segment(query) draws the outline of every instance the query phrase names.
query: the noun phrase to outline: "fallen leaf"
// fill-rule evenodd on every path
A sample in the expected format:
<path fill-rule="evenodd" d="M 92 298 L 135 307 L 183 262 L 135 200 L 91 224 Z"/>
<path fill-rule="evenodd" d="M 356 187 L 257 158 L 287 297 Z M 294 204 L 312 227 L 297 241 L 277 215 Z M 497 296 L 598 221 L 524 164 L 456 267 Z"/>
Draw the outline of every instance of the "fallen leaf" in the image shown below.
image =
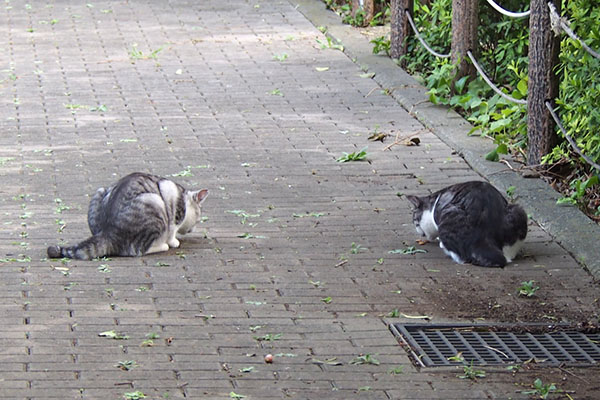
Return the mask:
<path fill-rule="evenodd" d="M 408 140 L 404 141 L 403 145 L 404 144 L 406 146 L 419 146 L 420 144 L 420 139 L 417 137 L 413 137 Z"/>
<path fill-rule="evenodd" d="M 107 331 L 99 333 L 98 336 L 103 337 L 105 337 L 117 340 L 125 340 L 129 339 L 129 336 L 119 333 L 114 330 L 109 330 L 111 331 Z"/>
<path fill-rule="evenodd" d="M 413 245 L 404 249 L 397 249 L 389 251 L 387 252 L 390 254 L 399 254 L 412 255 L 418 253 L 425 253 L 428 251 L 420 249 L 416 249 Z"/>
<path fill-rule="evenodd" d="M 329 70 L 331 68 L 327 67 L 317 67 L 315 68 L 317 72 L 324 72 Z"/>
<path fill-rule="evenodd" d="M 380 141 L 382 142 L 390 135 L 386 133 L 373 133 L 372 135 L 368 137 L 368 140 L 375 141 Z"/>
<path fill-rule="evenodd" d="M 335 366 L 343 365 L 343 363 L 339 361 L 337 361 L 337 357 L 334 357 L 323 360 L 321 360 L 314 358 L 311 359 L 311 362 L 315 364 L 324 364 L 328 365 Z"/>

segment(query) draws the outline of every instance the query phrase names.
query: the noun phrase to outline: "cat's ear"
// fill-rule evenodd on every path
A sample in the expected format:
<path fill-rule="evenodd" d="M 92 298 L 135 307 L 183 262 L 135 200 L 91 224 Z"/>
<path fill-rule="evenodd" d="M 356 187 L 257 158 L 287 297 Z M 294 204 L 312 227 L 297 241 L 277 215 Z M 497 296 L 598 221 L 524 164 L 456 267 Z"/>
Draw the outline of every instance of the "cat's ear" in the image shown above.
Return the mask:
<path fill-rule="evenodd" d="M 209 193 L 208 189 L 204 189 L 197 191 L 193 191 L 191 194 L 194 201 L 198 204 L 200 204 L 205 200 Z"/>
<path fill-rule="evenodd" d="M 422 204 L 423 203 L 420 197 L 415 196 L 411 195 L 406 195 L 406 197 L 414 207 L 414 209 L 418 209 Z"/>

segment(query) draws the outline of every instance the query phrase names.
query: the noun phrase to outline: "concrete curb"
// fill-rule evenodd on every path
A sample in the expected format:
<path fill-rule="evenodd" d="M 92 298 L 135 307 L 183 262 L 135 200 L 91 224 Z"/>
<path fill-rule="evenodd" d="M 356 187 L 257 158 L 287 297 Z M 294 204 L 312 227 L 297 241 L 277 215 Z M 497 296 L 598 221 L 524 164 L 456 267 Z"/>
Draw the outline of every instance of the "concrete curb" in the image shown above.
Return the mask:
<path fill-rule="evenodd" d="M 393 98 L 450 147 L 463 157 L 473 170 L 504 192 L 510 186 L 516 187 L 515 195 L 528 214 L 566 250 L 596 278 L 600 278 L 600 249 L 597 242 L 600 237 L 600 227 L 574 207 L 562 207 L 555 204 L 560 195 L 540 179 L 527 179 L 500 163 L 485 161 L 485 155 L 494 148 L 490 141 L 477 137 L 469 137 L 468 133 L 472 126 L 458 114 L 448 108 L 434 105 L 427 100 L 426 89 L 400 68 L 389 57 L 372 55 L 372 44 L 356 29 L 348 25 L 344 25 L 336 14 L 326 9 L 325 4 L 319 0 L 289 0 L 299 11 L 316 26 L 326 26 L 328 35 L 342 42 L 346 54 L 357 64 L 375 74 L 373 80 L 383 87 L 389 89 Z"/>

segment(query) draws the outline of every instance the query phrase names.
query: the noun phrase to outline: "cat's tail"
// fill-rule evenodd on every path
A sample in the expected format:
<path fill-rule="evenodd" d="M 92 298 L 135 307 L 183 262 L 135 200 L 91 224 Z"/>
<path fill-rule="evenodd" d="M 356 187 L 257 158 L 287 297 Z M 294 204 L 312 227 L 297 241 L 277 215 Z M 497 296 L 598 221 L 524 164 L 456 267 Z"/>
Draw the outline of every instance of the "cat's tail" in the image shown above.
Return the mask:
<path fill-rule="evenodd" d="M 74 246 L 66 247 L 62 247 L 57 245 L 48 247 L 47 252 L 49 258 L 68 258 L 84 260 L 89 260 L 109 255 L 110 249 L 110 242 L 102 235 L 98 234 L 87 239 Z"/>

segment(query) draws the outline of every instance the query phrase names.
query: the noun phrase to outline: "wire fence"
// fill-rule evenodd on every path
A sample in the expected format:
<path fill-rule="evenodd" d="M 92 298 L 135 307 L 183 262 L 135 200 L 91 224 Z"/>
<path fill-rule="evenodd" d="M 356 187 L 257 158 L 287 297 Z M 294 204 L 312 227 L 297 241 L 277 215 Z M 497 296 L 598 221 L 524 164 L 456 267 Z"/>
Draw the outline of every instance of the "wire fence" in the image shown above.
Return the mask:
<path fill-rule="evenodd" d="M 502 97 L 514 103 L 526 105 L 528 100 L 517 99 L 501 91 L 491 80 L 487 75 L 479 64 L 476 59 L 473 55 L 471 51 L 467 51 L 467 54 L 471 61 L 482 78 L 494 91 Z"/>
<path fill-rule="evenodd" d="M 439 58 L 447 58 L 451 57 L 451 53 L 443 54 L 439 53 L 432 49 L 424 39 L 417 28 L 415 23 L 409 11 L 407 9 L 405 12 L 410 25 L 415 35 L 420 42 L 430 53 Z"/>
<path fill-rule="evenodd" d="M 530 11 L 519 12 L 515 12 L 507 11 L 492 0 L 487 0 L 490 5 L 497 11 L 502 14 L 509 17 L 515 18 L 519 18 L 526 17 L 530 15 Z"/>
<path fill-rule="evenodd" d="M 547 2 L 550 14 L 551 28 L 557 36 L 564 32 L 591 55 L 596 58 L 600 59 L 600 54 L 592 49 L 580 38 L 571 30 L 568 19 L 559 15 L 556 8 L 552 2 Z M 556 124 L 559 128 L 569 144 L 575 152 L 579 155 L 590 165 L 595 168 L 600 172 L 600 166 L 589 157 L 585 155 L 574 140 L 567 133 L 560 119 L 552 107 L 550 102 L 546 101 L 545 104 Z M 526 105 L 527 99 L 517 99 L 505 93 L 494 84 L 474 57 L 471 51 L 467 51 L 467 54 L 481 78 L 487 83 L 489 87 L 502 97 L 512 102 L 519 104 Z M 448 58 L 452 54 L 441 54 L 434 51 L 426 42 L 421 35 L 408 10 L 406 12 L 407 18 L 416 36 L 421 43 L 432 55 L 442 58 Z M 507 11 L 492 0 L 487 0 L 491 7 L 503 15 L 513 18 L 522 18 L 530 15 L 530 11 L 516 12 Z"/>

